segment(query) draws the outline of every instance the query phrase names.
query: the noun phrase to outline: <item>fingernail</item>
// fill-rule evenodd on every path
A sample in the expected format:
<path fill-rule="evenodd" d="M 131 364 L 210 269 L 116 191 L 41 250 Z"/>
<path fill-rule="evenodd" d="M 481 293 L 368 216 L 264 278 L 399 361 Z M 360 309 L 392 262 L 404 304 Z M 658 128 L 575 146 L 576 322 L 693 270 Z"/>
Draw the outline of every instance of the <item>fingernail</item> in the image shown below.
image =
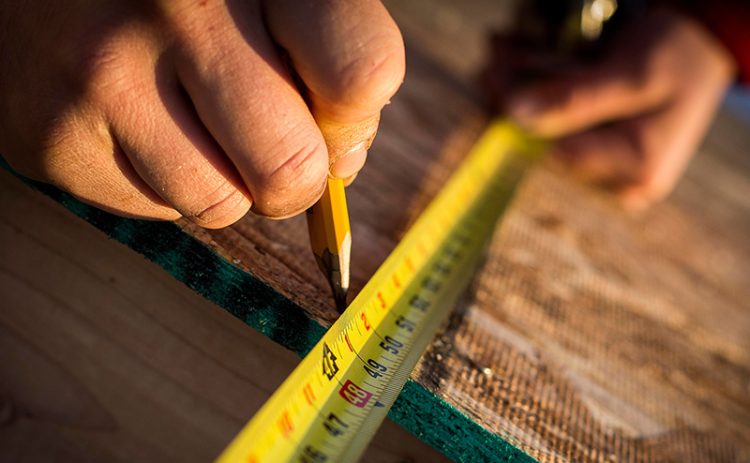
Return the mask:
<path fill-rule="evenodd" d="M 367 156 L 367 148 L 361 147 L 350 152 L 341 157 L 332 164 L 329 170 L 330 175 L 337 178 L 346 179 L 354 175 L 362 169 L 365 163 Z"/>

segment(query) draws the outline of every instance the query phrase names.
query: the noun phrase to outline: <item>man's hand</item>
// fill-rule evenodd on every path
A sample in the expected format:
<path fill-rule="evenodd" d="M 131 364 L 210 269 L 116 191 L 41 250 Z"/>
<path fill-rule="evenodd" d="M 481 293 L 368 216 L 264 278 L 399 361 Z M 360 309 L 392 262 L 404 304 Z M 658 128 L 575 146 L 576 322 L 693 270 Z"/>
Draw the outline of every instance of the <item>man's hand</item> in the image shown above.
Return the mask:
<path fill-rule="evenodd" d="M 398 29 L 380 1 L 204 0 L 98 1 L 9 0 L 0 7 L 0 152 L 19 173 L 53 184 L 84 201 L 118 214 L 149 219 L 175 219 L 182 215 L 204 227 L 222 227 L 237 221 L 251 208 L 258 214 L 278 218 L 294 215 L 311 205 L 320 196 L 328 173 L 348 179 L 361 169 L 376 131 L 381 110 L 401 84 L 404 74 L 404 48 Z"/>
<path fill-rule="evenodd" d="M 657 11 L 636 20 L 622 33 L 603 61 L 597 64 L 568 70 L 552 79 L 527 86 L 517 91 L 506 88 L 505 108 L 516 121 L 541 136 L 557 139 L 555 153 L 584 179 L 610 186 L 628 209 L 641 209 L 667 195 L 673 188 L 702 139 L 733 76 L 733 64 L 723 47 L 697 23 L 673 12 Z"/>

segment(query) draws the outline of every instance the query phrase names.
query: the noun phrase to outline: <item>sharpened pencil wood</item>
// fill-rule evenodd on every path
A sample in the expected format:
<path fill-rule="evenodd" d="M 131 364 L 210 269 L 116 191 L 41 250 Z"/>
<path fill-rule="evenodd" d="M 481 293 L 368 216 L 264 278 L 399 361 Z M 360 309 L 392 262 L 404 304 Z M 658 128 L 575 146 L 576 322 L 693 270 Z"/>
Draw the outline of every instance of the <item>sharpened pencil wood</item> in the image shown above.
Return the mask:
<path fill-rule="evenodd" d="M 339 179 L 329 178 L 323 194 L 319 201 L 308 210 L 307 216 L 311 245 L 317 264 L 329 283 L 333 294 L 336 307 L 339 313 L 343 312 L 347 305 L 347 295 L 349 287 L 350 275 L 351 235 L 348 212 L 343 180 Z"/>

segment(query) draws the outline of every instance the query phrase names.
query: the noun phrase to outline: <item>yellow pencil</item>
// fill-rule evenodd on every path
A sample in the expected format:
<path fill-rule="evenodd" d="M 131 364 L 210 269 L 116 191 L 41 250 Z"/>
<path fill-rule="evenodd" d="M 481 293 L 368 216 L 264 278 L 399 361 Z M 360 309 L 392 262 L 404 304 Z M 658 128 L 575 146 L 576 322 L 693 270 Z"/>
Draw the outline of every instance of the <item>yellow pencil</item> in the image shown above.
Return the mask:
<path fill-rule="evenodd" d="M 341 314 L 346 308 L 350 276 L 351 234 L 344 185 L 344 180 L 329 177 L 323 194 L 319 201 L 307 211 L 307 217 L 311 246 L 319 267 L 328 280 L 332 289 L 337 309 Z"/>

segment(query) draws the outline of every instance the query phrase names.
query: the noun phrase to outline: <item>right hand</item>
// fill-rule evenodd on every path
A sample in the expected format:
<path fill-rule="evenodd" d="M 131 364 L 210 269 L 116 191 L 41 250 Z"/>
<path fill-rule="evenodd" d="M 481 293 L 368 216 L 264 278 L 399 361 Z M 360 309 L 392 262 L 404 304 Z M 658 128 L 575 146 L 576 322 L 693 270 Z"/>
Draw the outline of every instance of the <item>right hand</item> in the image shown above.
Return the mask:
<path fill-rule="evenodd" d="M 310 2 L 287 0 L 156 0 L 132 2 L 102 1 L 11 0 L 0 5 L 0 152 L 19 173 L 53 184 L 88 203 L 120 215 L 152 219 L 175 219 L 182 215 L 204 227 L 217 228 L 234 223 L 249 210 L 275 219 L 299 213 L 318 200 L 328 174 L 344 178 L 354 176 L 365 163 L 366 152 L 375 134 L 381 110 L 401 84 L 404 76 L 404 49 L 399 30 L 378 0 Z M 287 59 L 305 87 L 303 99 L 286 64 Z"/>

